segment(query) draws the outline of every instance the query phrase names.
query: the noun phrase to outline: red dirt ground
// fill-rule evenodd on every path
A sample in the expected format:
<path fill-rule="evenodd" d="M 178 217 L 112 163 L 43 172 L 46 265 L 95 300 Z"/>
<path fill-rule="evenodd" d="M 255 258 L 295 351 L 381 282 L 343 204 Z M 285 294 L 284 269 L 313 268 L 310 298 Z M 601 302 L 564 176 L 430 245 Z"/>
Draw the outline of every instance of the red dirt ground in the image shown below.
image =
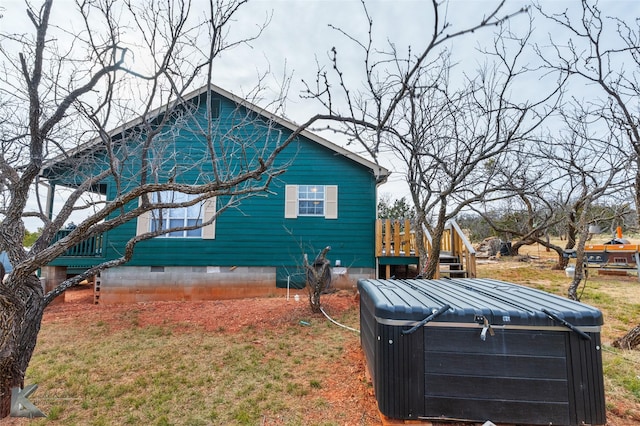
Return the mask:
<path fill-rule="evenodd" d="M 287 324 L 310 315 L 310 310 L 306 292 L 299 292 L 299 302 L 294 301 L 292 293 L 290 300 L 283 303 L 283 297 L 189 302 L 152 302 L 135 304 L 137 324 L 141 327 L 166 324 L 167 322 L 189 326 L 197 325 L 207 330 L 232 334 L 249 326 L 260 324 L 261 328 L 276 330 Z M 324 386 L 323 398 L 341 414 L 354 421 L 344 425 L 382 425 L 374 396 L 365 371 L 366 367 L 363 353 L 358 342 L 351 345 L 346 345 L 344 354 L 350 361 L 347 368 L 336 368 L 331 381 Z M 100 321 L 109 323 L 111 330 L 132 326 L 125 313 L 132 309 L 132 305 L 93 305 L 93 291 L 90 285 L 67 290 L 64 303 L 53 304 L 46 309 L 43 322 L 54 320 L 60 324 L 75 323 L 80 316 L 86 321 Z M 344 290 L 330 296 L 330 306 L 325 308 L 331 317 L 337 317 L 346 310 L 357 307 L 359 303 L 353 292 Z M 320 424 L 328 419 L 318 418 L 316 423 Z"/>
<path fill-rule="evenodd" d="M 212 301 L 202 302 L 157 302 L 137 304 L 135 309 L 138 313 L 137 319 L 140 326 L 165 324 L 170 319 L 173 324 L 178 323 L 190 324 L 202 326 L 206 330 L 215 330 L 219 333 L 222 326 L 226 333 L 231 334 L 248 326 L 258 323 L 263 327 L 275 330 L 297 318 L 303 317 L 309 313 L 309 307 L 306 301 L 306 294 L 300 293 L 300 302 L 283 302 L 282 298 L 268 298 Z M 382 425 L 374 396 L 367 376 L 363 352 L 358 343 L 345 348 L 345 354 L 351 360 L 349 369 L 336 369 L 332 383 L 324 388 L 332 390 L 323 396 L 332 406 L 354 421 L 345 425 Z M 87 286 L 67 291 L 64 303 L 55 304 L 47 308 L 43 321 L 74 322 L 80 317 L 86 320 L 107 321 L 111 327 L 129 327 L 130 323 L 123 314 L 131 309 L 131 305 L 93 305 L 93 289 Z M 337 316 L 343 311 L 357 306 L 358 300 L 352 292 L 345 291 L 331 297 L 331 316 Z M 615 407 L 607 413 L 608 426 L 629 426 L 638 424 L 638 419 L 625 418 L 625 407 Z M 6 425 L 25 425 L 24 420 L 12 419 L 5 419 Z M 450 426 L 462 423 L 437 423 Z M 393 423 L 385 421 L 384 425 Z"/>

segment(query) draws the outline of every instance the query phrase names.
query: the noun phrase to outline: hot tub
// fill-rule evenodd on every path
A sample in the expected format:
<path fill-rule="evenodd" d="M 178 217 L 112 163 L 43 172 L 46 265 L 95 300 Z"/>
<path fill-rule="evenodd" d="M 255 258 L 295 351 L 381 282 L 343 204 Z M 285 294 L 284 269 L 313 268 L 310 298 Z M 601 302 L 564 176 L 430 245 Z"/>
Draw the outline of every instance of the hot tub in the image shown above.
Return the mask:
<path fill-rule="evenodd" d="M 537 290 L 497 280 L 460 278 L 433 280 L 359 280 L 358 285 L 361 297 L 360 308 L 361 341 L 379 408 L 383 415 L 396 419 L 461 420 L 465 421 L 526 424 L 605 425 L 605 410 L 600 337 L 602 314 L 596 308 Z"/>

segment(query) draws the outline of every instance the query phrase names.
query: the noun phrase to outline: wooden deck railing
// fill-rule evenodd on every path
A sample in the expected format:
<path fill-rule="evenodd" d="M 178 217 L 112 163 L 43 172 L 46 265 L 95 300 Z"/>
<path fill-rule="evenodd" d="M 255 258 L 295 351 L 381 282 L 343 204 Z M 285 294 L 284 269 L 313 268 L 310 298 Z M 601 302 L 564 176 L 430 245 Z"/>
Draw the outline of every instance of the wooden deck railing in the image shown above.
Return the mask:
<path fill-rule="evenodd" d="M 385 257 L 387 264 L 394 264 L 392 258 L 398 258 L 398 264 L 404 264 L 400 258 L 413 257 L 419 257 L 415 229 L 411 229 L 411 224 L 409 220 L 401 220 L 377 219 L 376 224 L 376 243 L 375 252 L 377 258 Z M 462 272 L 469 277 L 476 277 L 477 273 L 476 266 L 475 250 L 457 223 L 452 220 L 446 226 L 441 242 L 441 255 L 458 259 Z M 431 251 L 432 243 L 432 237 L 424 225 L 422 229 L 428 256 Z M 441 268 L 437 268 L 439 274 Z"/>
<path fill-rule="evenodd" d="M 417 248 L 415 240 L 415 233 L 411 231 L 410 220 L 401 221 L 397 220 L 392 221 L 389 219 L 384 220 L 378 219 L 376 222 L 376 257 L 389 256 L 416 256 Z"/>
<path fill-rule="evenodd" d="M 81 257 L 101 257 L 103 254 L 103 235 L 98 235 L 89 238 L 69 248 L 62 256 Z M 55 242 L 69 235 L 73 230 L 71 229 L 59 230 L 53 240 Z"/>
<path fill-rule="evenodd" d="M 451 220 L 450 223 L 451 229 L 450 227 L 452 246 L 452 253 L 460 256 L 468 277 L 474 278 L 477 276 L 476 261 L 476 252 L 471 243 L 466 236 L 455 220 Z"/>

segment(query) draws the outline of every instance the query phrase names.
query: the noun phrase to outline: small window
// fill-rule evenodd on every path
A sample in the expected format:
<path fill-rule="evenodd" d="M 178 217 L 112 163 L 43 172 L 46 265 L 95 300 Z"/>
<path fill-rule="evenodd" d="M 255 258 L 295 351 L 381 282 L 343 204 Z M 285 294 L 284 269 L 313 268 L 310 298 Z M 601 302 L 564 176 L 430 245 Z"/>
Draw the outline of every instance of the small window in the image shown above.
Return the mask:
<path fill-rule="evenodd" d="M 324 216 L 325 204 L 325 195 L 324 186 L 314 185 L 300 185 L 298 188 L 298 216 Z"/>
<path fill-rule="evenodd" d="M 166 209 L 159 209 L 151 211 L 150 230 L 153 232 L 157 230 L 200 225 L 202 222 L 202 202 L 192 206 L 186 207 Z M 195 195 L 186 194 L 177 192 L 166 191 L 162 192 L 153 193 L 152 202 L 157 203 L 177 203 L 186 202 L 195 198 Z M 162 237 L 177 238 L 198 238 L 202 237 L 202 228 L 196 228 L 198 229 L 177 231 L 162 235 Z"/>
<path fill-rule="evenodd" d="M 326 219 L 338 219 L 338 187 L 335 185 L 286 185 L 285 190 L 285 218 L 293 219 L 302 216 L 324 217 Z"/>

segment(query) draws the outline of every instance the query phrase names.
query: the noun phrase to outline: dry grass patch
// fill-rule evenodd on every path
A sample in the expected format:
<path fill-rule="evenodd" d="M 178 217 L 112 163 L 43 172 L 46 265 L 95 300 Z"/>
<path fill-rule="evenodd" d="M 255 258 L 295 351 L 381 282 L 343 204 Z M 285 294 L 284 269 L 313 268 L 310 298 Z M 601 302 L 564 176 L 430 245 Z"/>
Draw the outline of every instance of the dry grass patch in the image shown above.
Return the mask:
<path fill-rule="evenodd" d="M 30 398 L 49 418 L 29 421 L 28 425 L 60 424 L 71 425 L 259 425 L 342 425 L 370 418 L 365 424 L 377 424 L 377 413 L 369 392 L 357 334 L 330 324 L 323 317 L 312 316 L 303 301 L 296 304 L 272 299 L 199 303 L 200 312 L 185 313 L 193 306 L 188 303 L 143 304 L 102 308 L 89 305 L 70 316 L 64 315 L 63 308 L 55 308 L 44 322 L 36 351 L 27 374 L 27 383 L 39 383 L 39 390 Z M 327 299 L 325 309 L 346 325 L 358 328 L 358 302 L 351 296 L 342 300 L 332 296 Z M 176 310 L 183 316 L 179 321 L 172 321 Z M 13 419 L 13 424 L 27 424 L 27 420 Z M 230 319 L 226 325 L 220 321 L 223 317 Z M 95 321 L 96 311 L 103 318 Z M 155 314 L 151 324 L 150 310 Z"/>

